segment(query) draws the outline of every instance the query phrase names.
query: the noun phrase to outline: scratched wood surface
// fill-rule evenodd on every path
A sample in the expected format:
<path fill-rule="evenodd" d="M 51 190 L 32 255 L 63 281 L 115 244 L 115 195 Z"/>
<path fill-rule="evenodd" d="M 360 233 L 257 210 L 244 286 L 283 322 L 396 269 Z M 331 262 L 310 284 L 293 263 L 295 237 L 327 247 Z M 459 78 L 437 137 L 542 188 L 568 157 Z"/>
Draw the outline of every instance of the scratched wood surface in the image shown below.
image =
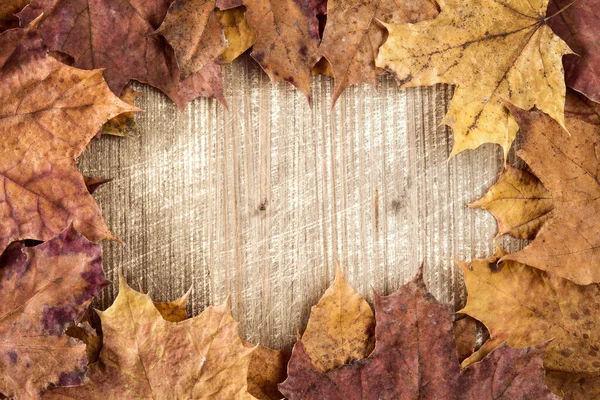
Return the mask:
<path fill-rule="evenodd" d="M 461 272 L 453 265 L 452 258 L 468 259 L 491 255 L 497 226 L 490 214 L 466 208 L 466 204 L 482 195 L 503 167 L 499 148 L 490 145 L 448 159 L 452 145 L 451 131 L 440 124 L 453 92 L 448 86 L 400 90 L 391 77 L 382 77 L 378 90 L 365 84 L 348 89 L 331 110 L 332 79 L 321 77 L 313 79 L 312 106 L 289 85 L 273 84 L 252 60 L 244 56 L 223 71 L 228 110 L 215 100 L 197 99 L 182 114 L 164 95 L 144 85 L 134 85 L 143 94 L 135 104 L 146 111 L 138 115 L 137 129 L 125 138 L 106 137 L 94 142 L 79 164 L 86 175 L 115 178 L 94 194 L 110 227 L 125 243 L 104 243 L 104 267 L 110 280 L 116 281 L 120 270 L 133 287 L 149 291 L 155 300 L 173 300 L 192 287 L 190 310 L 195 316 L 210 304 L 219 304 L 229 298 L 234 316 L 240 323 L 240 332 L 247 340 L 278 348 L 291 347 L 297 331 L 304 328 L 311 307 L 333 280 L 335 259 L 341 263 L 349 282 L 363 295 L 371 299 L 371 288 L 386 295 L 413 277 L 422 263 L 430 290 L 440 301 L 460 307 L 466 297 Z M 106 289 L 95 306 L 104 310 L 116 298 L 115 285 Z M 511 241 L 511 250 L 520 245 Z"/>

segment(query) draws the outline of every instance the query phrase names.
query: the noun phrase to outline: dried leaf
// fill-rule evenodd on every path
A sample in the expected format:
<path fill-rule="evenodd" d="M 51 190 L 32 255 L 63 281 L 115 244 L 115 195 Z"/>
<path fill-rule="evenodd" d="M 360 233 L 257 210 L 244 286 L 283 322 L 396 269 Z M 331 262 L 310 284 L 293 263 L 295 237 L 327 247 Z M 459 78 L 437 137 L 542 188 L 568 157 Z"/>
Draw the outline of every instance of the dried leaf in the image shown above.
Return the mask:
<path fill-rule="evenodd" d="M 319 32 L 319 25 L 316 15 L 325 12 L 325 0 L 244 0 L 244 4 L 247 8 L 246 17 L 249 25 L 256 33 L 256 40 L 251 55 L 268 75 L 272 81 L 285 81 L 295 86 L 309 98 L 311 70 L 313 66 L 318 60 L 315 54 L 320 41 Z"/>
<path fill-rule="evenodd" d="M 318 50 L 318 56 L 326 58 L 332 66 L 335 86 L 332 100 L 334 104 L 342 92 L 348 87 L 359 82 L 363 82 L 376 85 L 378 76 L 381 71 L 375 64 L 375 59 L 379 48 L 383 43 L 386 36 L 386 31 L 377 21 L 383 21 L 389 23 L 414 23 L 436 17 L 438 13 L 437 4 L 431 0 L 416 0 L 408 2 L 400 2 L 393 0 L 338 0 L 327 2 L 327 20 L 322 41 Z"/>
<path fill-rule="evenodd" d="M 84 182 L 87 189 L 90 194 L 92 194 L 101 186 L 107 183 L 112 181 L 112 178 L 100 178 L 90 177 L 84 176 Z"/>
<path fill-rule="evenodd" d="M 164 320 L 171 322 L 180 322 L 188 319 L 187 307 L 187 303 L 191 292 L 191 287 L 182 297 L 174 301 L 170 302 L 154 302 L 154 305 L 161 315 Z"/>
<path fill-rule="evenodd" d="M 496 143 L 502 146 L 506 155 L 517 133 L 517 126 L 504 104 L 505 101 L 523 109 L 530 109 L 535 106 L 548 114 L 558 122 L 564 125 L 564 103 L 565 87 L 562 63 L 562 56 L 571 52 L 567 45 L 555 35 L 546 23 L 545 15 L 548 0 L 508 0 L 504 1 L 486 0 L 445 0 L 440 2 L 441 12 L 437 19 L 411 24 L 386 24 L 390 36 L 381 48 L 376 62 L 378 66 L 393 69 L 405 87 L 425 86 L 441 83 L 448 83 L 457 85 L 450 107 L 443 123 L 453 128 L 455 141 L 452 155 L 467 149 L 473 149 L 484 143 Z"/>
<path fill-rule="evenodd" d="M 40 392 L 50 385 L 63 386 L 77 385 L 81 383 L 86 371 L 85 345 L 64 335 L 68 326 L 81 318 L 92 299 L 107 284 L 101 267 L 101 247 L 90 242 L 70 227 L 51 240 L 35 247 L 26 248 L 19 242 L 10 246 L 0 258 L 0 295 L 3 300 L 0 304 L 0 334 L 3 343 L 0 353 L 0 391 L 9 397 L 28 398 L 38 398 Z"/>
<path fill-rule="evenodd" d="M 133 79 L 158 88 L 173 100 L 182 110 L 189 101 L 199 96 L 214 97 L 223 102 L 220 68 L 214 64 L 209 63 L 201 71 L 182 80 L 173 50 L 161 36 L 153 33 L 163 19 L 171 0 L 133 1 L 112 0 L 89 2 L 85 0 L 35 0 L 20 13 L 21 22 L 27 23 L 43 13 L 39 26 L 39 31 L 45 44 L 50 50 L 68 54 L 74 61 L 74 66 L 85 69 L 104 68 L 104 76 L 113 93 L 119 95 L 127 83 Z"/>
<path fill-rule="evenodd" d="M 465 315 L 463 318 L 457 320 L 453 322 L 454 338 L 456 343 L 458 359 L 461 363 L 465 359 L 473 354 L 477 340 L 477 322 L 475 319 Z"/>
<path fill-rule="evenodd" d="M 341 268 L 337 265 L 335 280 L 316 305 L 312 307 L 307 327 L 301 339 L 306 352 L 314 367 L 321 372 L 327 372 L 356 359 L 367 357 L 374 348 L 374 340 L 373 333 L 375 322 L 373 313 L 368 303 L 346 283 Z"/>
<path fill-rule="evenodd" d="M 223 28 L 215 11 L 215 0 L 175 0 L 171 5 L 166 16 L 157 33 L 165 37 L 174 50 L 182 76 L 188 76 L 203 69 L 207 65 L 216 60 L 227 48 L 227 42 L 224 35 Z"/>
<path fill-rule="evenodd" d="M 127 112 L 119 115 L 106 122 L 102 127 L 101 133 L 117 136 L 125 136 L 128 132 L 132 131 L 135 126 L 135 114 L 132 112 Z M 134 107 L 134 101 L 142 94 L 129 86 L 126 86 L 119 97 L 122 101 Z"/>
<path fill-rule="evenodd" d="M 585 396 L 574 395 L 569 398 L 592 399 L 600 390 L 599 381 L 600 371 L 600 288 L 596 285 L 580 286 L 558 276 L 512 261 L 498 262 L 505 253 L 499 248 L 495 255 L 489 259 L 474 260 L 470 263 L 459 263 L 463 270 L 468 293 L 467 306 L 461 311 L 483 322 L 489 330 L 492 338 L 499 338 L 514 347 L 526 347 L 550 340 L 545 352 L 544 363 L 552 378 L 548 381 L 555 389 L 555 393 L 560 394 L 560 386 L 566 392 L 575 390 L 580 384 L 582 375 L 590 374 L 597 383 L 589 386 L 587 390 L 593 390 Z M 482 351 L 489 352 L 495 345 L 491 345 Z"/>
<path fill-rule="evenodd" d="M 251 47 L 255 43 L 256 34 L 249 26 L 245 17 L 245 9 L 243 6 L 223 11 L 216 10 L 219 21 L 224 28 L 224 32 L 228 45 L 227 49 L 223 52 L 219 58 L 219 62 L 224 63 L 229 63 L 238 57 Z"/>
<path fill-rule="evenodd" d="M 397 293 L 386 297 L 375 295 L 376 337 L 376 348 L 369 357 L 326 373 L 321 372 L 312 365 L 302 340 L 295 345 L 288 368 L 288 378 L 279 388 L 289 399 L 326 399 L 330 400 L 379 399 L 487 399 L 514 398 L 557 399 L 544 385 L 544 372 L 541 358 L 544 348 L 512 349 L 505 345 L 477 364 L 465 370 L 460 370 L 452 330 L 452 310 L 447 306 L 437 303 L 427 291 L 420 273 L 413 281 L 401 287 Z"/>
<path fill-rule="evenodd" d="M 279 351 L 258 345 L 252 354 L 248 370 L 248 375 L 247 379 L 248 385 L 248 392 L 258 400 L 278 400 L 283 398 L 277 387 L 279 383 L 283 382 L 287 376 L 286 372 L 287 364 L 292 354 L 288 351 Z M 247 346 L 254 347 L 254 345 L 248 343 Z"/>
<path fill-rule="evenodd" d="M 568 94 L 566 108 L 566 124 L 571 136 L 565 134 L 558 123 L 540 111 L 529 112 L 517 109 L 510 109 L 519 123 L 522 136 L 521 148 L 517 154 L 527 162 L 533 172 L 542 182 L 552 195 L 554 206 L 551 218 L 538 233 L 535 240 L 521 251 L 505 257 L 551 272 L 580 284 L 587 284 L 600 281 L 600 180 L 599 147 L 600 149 L 600 119 L 598 115 L 600 105 L 586 104 L 573 93 Z"/>
<path fill-rule="evenodd" d="M 115 239 L 104 223 L 100 210 L 86 188 L 83 178 L 74 165 L 76 160 L 105 121 L 123 112 L 135 110 L 111 94 L 104 81 L 100 70 L 86 71 L 67 66 L 47 56 L 39 38 L 29 29 L 13 29 L 0 34 L 0 129 L 4 138 L 0 143 L 0 178 L 2 185 L 0 192 L 0 253 L 12 241 L 27 239 L 48 240 L 55 236 L 72 223 L 77 230 L 91 240 Z"/>
<path fill-rule="evenodd" d="M 549 20 L 549 25 L 578 55 L 569 55 L 564 58 L 566 81 L 569 86 L 584 94 L 596 102 L 600 102 L 600 15 L 598 11 L 600 0 L 551 0 L 548 7 L 548 15 L 552 15 L 564 8 L 561 14 Z"/>
<path fill-rule="evenodd" d="M 17 28 L 19 25 L 19 18 L 15 15 L 22 10 L 31 0 L 3 0 L 0 4 L 0 32 L 13 28 Z"/>
<path fill-rule="evenodd" d="M 253 399 L 247 392 L 246 376 L 252 348 L 245 348 L 237 333 L 237 324 L 233 319 L 227 306 L 209 307 L 201 315 L 179 322 L 169 322 L 164 319 L 148 295 L 139 293 L 130 288 L 121 277 L 119 296 L 107 311 L 99 312 L 103 333 L 103 346 L 98 362 L 89 366 L 89 383 L 83 387 L 54 389 L 48 392 L 47 398 L 94 399 L 117 399 L 134 398 L 139 399 L 162 398 L 205 398 L 208 393 L 214 398 L 239 399 Z"/>
<path fill-rule="evenodd" d="M 469 207 L 480 208 L 489 211 L 496 218 L 499 230 L 498 235 L 509 234 L 517 238 L 528 239 L 533 239 L 541 227 L 550 217 L 553 206 L 552 198 L 541 182 L 532 173 L 507 165 L 497 181 L 482 198 L 470 204 Z"/>

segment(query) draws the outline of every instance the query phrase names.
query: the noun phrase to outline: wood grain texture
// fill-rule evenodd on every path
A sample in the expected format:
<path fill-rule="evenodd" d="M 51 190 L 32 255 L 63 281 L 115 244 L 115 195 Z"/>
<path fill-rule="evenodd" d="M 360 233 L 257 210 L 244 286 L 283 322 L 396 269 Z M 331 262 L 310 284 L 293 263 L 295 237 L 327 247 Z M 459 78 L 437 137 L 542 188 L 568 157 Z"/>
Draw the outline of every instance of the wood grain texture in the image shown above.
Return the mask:
<path fill-rule="evenodd" d="M 249 57 L 243 57 L 225 69 L 224 78 L 229 111 L 215 100 L 198 99 L 182 113 L 163 95 L 147 86 L 135 85 L 144 94 L 135 104 L 146 111 L 138 115 L 137 129 L 127 138 L 104 137 L 94 143 L 79 165 L 85 174 L 115 179 L 94 193 L 110 227 L 125 243 L 104 243 L 104 266 L 109 278 L 116 282 L 118 270 L 122 270 L 131 286 L 149 291 L 155 300 L 176 299 L 192 286 L 190 311 L 197 314 L 208 305 L 222 303 L 229 296 L 235 318 L 240 322 L 241 335 L 249 341 L 279 348 L 292 346 L 297 330 L 303 330 L 311 307 L 334 279 L 334 259 L 341 261 L 349 283 L 370 300 L 372 289 L 387 295 L 412 278 L 423 262 L 430 291 L 442 302 L 461 306 L 465 295 L 461 272 L 453 265 L 452 258 L 486 257 L 494 252 L 495 221 L 484 211 L 467 209 L 466 204 L 482 195 L 502 169 L 501 148 L 489 145 L 448 160 L 452 145 L 451 132 L 440 124 L 453 91 L 446 86 L 401 90 L 390 77 L 382 78 L 378 89 L 363 84 L 348 89 L 330 110 L 333 81 L 322 76 L 312 80 L 313 107 L 309 107 L 304 96 L 289 85 L 272 83 Z M 95 306 L 105 309 L 116 296 L 116 285 L 107 288 Z M 520 246 L 514 241 L 508 250 Z"/>

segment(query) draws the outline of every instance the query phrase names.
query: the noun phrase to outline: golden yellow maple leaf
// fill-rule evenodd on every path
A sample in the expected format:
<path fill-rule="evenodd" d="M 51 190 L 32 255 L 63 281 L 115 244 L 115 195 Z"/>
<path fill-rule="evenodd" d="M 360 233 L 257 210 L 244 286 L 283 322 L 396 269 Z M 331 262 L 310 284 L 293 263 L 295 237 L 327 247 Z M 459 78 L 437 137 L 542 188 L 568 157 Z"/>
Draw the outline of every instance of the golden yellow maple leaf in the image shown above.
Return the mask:
<path fill-rule="evenodd" d="M 49 391 L 46 397 L 53 399 L 68 398 L 72 399 L 171 398 L 206 398 L 207 392 L 214 398 L 241 399 L 250 400 L 255 398 L 247 392 L 247 370 L 253 348 L 246 347 L 238 335 L 236 325 L 227 306 L 209 307 L 198 316 L 178 322 L 166 321 L 148 295 L 137 292 L 129 287 L 121 277 L 119 294 L 111 307 L 100 313 L 103 333 L 103 345 L 98 362 L 90 365 L 88 376 L 91 382 L 84 386 L 69 388 L 59 388 Z"/>
<path fill-rule="evenodd" d="M 345 281 L 341 268 L 337 265 L 335 280 L 316 305 L 312 307 L 307 327 L 301 339 L 307 353 L 315 367 L 323 372 L 330 371 L 352 360 L 367 357 L 373 349 L 375 340 L 373 336 L 375 321 L 373 312 L 365 299 L 361 296 Z"/>
<path fill-rule="evenodd" d="M 552 391 L 567 398 L 598 398 L 591 393 L 600 393 L 600 336 L 599 332 L 600 288 L 595 284 L 582 286 L 553 274 L 511 260 L 498 262 L 506 253 L 498 247 L 495 255 L 487 259 L 478 259 L 469 263 L 457 262 L 462 268 L 468 293 L 467 306 L 458 312 L 467 314 L 483 322 L 489 330 L 491 338 L 477 353 L 463 363 L 463 368 L 480 360 L 505 341 L 512 347 L 526 347 L 549 341 L 545 352 L 544 365 L 550 377 L 547 381 Z M 581 386 L 583 374 L 591 380 L 585 386 Z M 577 397 L 576 393 L 581 393 L 582 389 L 587 395 Z"/>
<path fill-rule="evenodd" d="M 543 224 L 550 218 L 553 207 L 553 201 L 551 195 L 535 175 L 523 170 L 507 165 L 497 181 L 482 198 L 468 205 L 470 207 L 488 210 L 496 219 L 498 223 L 498 235 L 509 234 L 518 238 L 533 239 Z"/>
<path fill-rule="evenodd" d="M 437 18 L 413 24 L 385 24 L 390 36 L 380 49 L 376 64 L 394 71 L 404 87 L 426 86 L 441 83 L 453 84 L 457 86 L 448 112 L 442 122 L 453 129 L 455 141 L 452 156 L 466 149 L 473 149 L 484 143 L 496 143 L 502 146 L 506 155 L 518 129 L 504 102 L 529 110 L 535 106 L 549 115 L 564 127 L 564 114 L 565 88 L 562 60 L 563 55 L 572 53 L 567 44 L 554 34 L 547 24 L 546 11 L 548 0 L 444 0 L 439 2 L 441 12 Z"/>

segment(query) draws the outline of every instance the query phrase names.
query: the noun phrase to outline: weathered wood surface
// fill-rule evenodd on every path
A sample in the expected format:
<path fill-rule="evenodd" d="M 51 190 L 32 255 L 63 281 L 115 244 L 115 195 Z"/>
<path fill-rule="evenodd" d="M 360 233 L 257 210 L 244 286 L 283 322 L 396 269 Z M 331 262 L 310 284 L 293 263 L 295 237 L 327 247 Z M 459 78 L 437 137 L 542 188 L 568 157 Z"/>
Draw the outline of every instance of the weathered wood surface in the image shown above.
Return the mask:
<path fill-rule="evenodd" d="M 242 334 L 247 340 L 278 348 L 289 347 L 306 322 L 310 309 L 333 279 L 334 260 L 340 260 L 350 284 L 371 300 L 371 289 L 388 294 L 412 277 L 423 263 L 427 282 L 439 301 L 461 306 L 465 295 L 461 272 L 454 267 L 452 258 L 468 259 L 492 254 L 496 225 L 491 215 L 465 206 L 482 194 L 502 170 L 501 149 L 490 145 L 448 159 L 452 145 L 451 131 L 439 125 L 451 97 L 451 88 L 442 86 L 401 91 L 390 77 L 382 78 L 378 89 L 363 85 L 348 89 L 331 111 L 330 106 L 333 82 L 327 77 L 313 79 L 311 108 L 304 97 L 287 84 L 272 85 L 253 60 L 243 57 L 225 70 L 224 79 L 229 110 L 214 100 L 200 99 L 189 105 L 183 114 L 163 95 L 143 85 L 135 85 L 144 94 L 135 104 L 146 111 L 138 115 L 137 129 L 127 138 L 104 137 L 94 142 L 80 164 L 87 175 L 115 178 L 95 193 L 109 226 L 125 243 L 104 243 L 104 264 L 108 277 L 116 282 L 119 269 L 133 286 L 150 292 L 156 300 L 176 299 L 192 286 L 190 311 L 196 314 L 210 304 L 223 303 L 228 295 Z M 106 309 L 116 296 L 116 285 L 107 289 L 95 306 Z"/>

